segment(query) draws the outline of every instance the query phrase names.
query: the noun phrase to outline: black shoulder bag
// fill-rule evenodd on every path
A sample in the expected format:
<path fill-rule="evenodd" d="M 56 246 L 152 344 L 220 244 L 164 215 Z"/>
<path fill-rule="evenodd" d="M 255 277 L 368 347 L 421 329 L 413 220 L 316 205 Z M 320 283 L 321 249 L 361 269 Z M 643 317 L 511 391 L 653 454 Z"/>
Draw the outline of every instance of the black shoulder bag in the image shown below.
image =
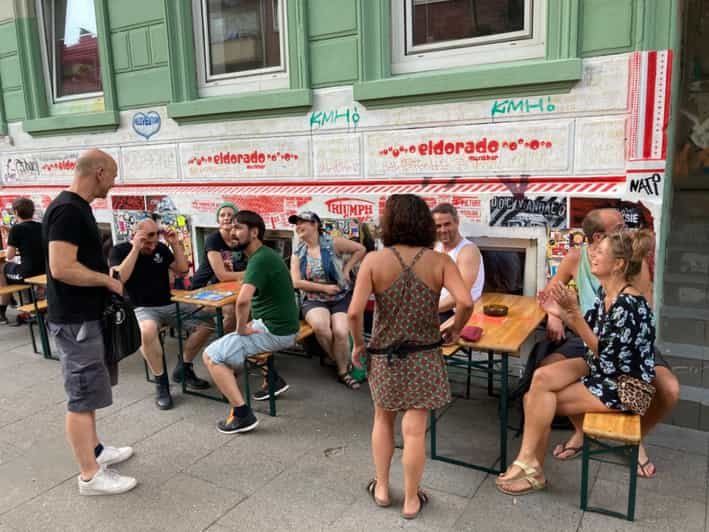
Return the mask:
<path fill-rule="evenodd" d="M 104 342 L 106 352 L 105 357 L 107 365 L 117 364 L 121 360 L 134 353 L 138 350 L 141 344 L 141 336 L 139 324 L 135 314 L 133 305 L 122 296 L 114 293 L 109 293 L 102 317 L 102 323 Z M 114 271 L 114 278 L 119 279 L 118 273 Z"/>

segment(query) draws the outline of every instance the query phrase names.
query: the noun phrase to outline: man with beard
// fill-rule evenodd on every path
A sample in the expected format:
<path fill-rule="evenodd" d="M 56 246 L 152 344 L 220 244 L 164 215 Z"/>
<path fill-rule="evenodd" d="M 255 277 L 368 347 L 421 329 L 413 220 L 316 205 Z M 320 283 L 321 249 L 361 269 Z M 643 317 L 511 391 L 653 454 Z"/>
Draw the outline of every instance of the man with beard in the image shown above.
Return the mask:
<path fill-rule="evenodd" d="M 229 402 L 230 410 L 226 420 L 217 422 L 217 431 L 228 434 L 247 432 L 258 426 L 258 421 L 246 403 L 236 381 L 234 372 L 243 369 L 247 357 L 266 352 L 278 351 L 292 346 L 299 328 L 299 315 L 290 274 L 281 257 L 274 251 L 263 245 L 265 226 L 263 219 L 255 212 L 242 210 L 235 215 L 232 236 L 236 239 L 237 248 L 246 254 L 248 261 L 243 282 L 236 304 L 236 331 L 217 339 L 204 350 L 203 359 L 216 385 Z M 277 395 L 288 388 L 287 382 L 274 371 L 273 377 Z M 254 321 L 248 321 L 250 312 Z"/>
<path fill-rule="evenodd" d="M 447 253 L 457 265 L 466 287 L 470 292 L 473 302 L 477 301 L 481 296 L 485 282 L 485 272 L 481 254 L 477 246 L 472 242 L 461 235 L 459 231 L 459 220 L 457 212 L 454 206 L 448 203 L 443 203 L 436 206 L 432 211 L 437 233 L 437 242 L 435 246 L 435 251 Z M 455 301 L 444 287 L 440 293 L 439 314 L 441 324 L 454 315 Z"/>
<path fill-rule="evenodd" d="M 159 327 L 166 325 L 176 327 L 176 306 L 171 300 L 169 273 L 170 269 L 178 276 L 185 275 L 189 268 L 183 245 L 173 230 L 169 229 L 164 232 L 167 245 L 158 240 L 158 226 L 154 220 L 146 217 L 136 225 L 132 241 L 115 245 L 110 256 L 110 263 L 119 274 L 131 302 L 136 307 L 135 311 L 141 330 L 141 351 L 155 377 L 157 390 L 156 404 L 160 410 L 170 409 L 173 404 L 166 370 L 163 366 L 162 349 L 159 337 Z M 206 389 L 210 383 L 195 376 L 192 362 L 211 334 L 211 318 L 202 313 L 198 316 L 192 312 L 188 312 L 189 316 L 184 325 L 186 329 L 193 329 L 187 340 L 184 350 L 184 363 L 177 366 L 172 376 L 177 380 L 185 379 L 187 385 L 196 389 Z M 186 306 L 183 311 L 191 311 Z"/>

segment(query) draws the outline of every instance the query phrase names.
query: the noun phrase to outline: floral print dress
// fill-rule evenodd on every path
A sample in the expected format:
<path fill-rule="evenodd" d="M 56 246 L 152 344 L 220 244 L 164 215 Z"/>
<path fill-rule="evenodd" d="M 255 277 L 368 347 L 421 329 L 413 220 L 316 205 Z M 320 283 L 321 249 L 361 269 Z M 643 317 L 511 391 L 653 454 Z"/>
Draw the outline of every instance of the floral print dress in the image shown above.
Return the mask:
<path fill-rule="evenodd" d="M 585 319 L 599 340 L 598 345 L 599 356 L 595 356 L 589 348 L 586 358 L 589 369 L 589 375 L 581 379 L 592 394 L 599 398 L 608 408 L 619 410 L 628 410 L 621 404 L 618 394 L 617 378 L 624 373 L 650 384 L 655 378 L 654 346 L 655 338 L 654 315 L 645 298 L 621 292 L 607 312 L 604 305 L 605 295 L 601 287 L 593 308 L 587 312 Z"/>

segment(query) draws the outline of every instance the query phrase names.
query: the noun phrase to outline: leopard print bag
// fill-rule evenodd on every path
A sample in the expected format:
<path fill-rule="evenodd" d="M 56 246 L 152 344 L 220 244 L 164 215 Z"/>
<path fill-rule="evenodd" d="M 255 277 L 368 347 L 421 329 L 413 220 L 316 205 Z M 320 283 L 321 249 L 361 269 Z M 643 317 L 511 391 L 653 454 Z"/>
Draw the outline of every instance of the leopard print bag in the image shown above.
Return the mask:
<path fill-rule="evenodd" d="M 622 375 L 617 378 L 618 394 L 620 401 L 625 408 L 638 415 L 643 416 L 649 407 L 656 390 L 654 386 L 643 381 L 643 380 L 627 375 Z"/>

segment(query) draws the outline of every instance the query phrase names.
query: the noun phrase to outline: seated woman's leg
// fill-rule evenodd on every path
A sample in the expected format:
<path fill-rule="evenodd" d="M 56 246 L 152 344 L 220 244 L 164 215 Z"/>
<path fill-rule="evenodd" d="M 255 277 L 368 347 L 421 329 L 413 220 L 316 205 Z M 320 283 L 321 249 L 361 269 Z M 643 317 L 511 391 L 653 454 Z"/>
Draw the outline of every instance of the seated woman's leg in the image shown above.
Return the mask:
<path fill-rule="evenodd" d="M 386 410 L 375 404 L 374 407 L 374 420 L 372 432 L 372 451 L 376 474 L 375 498 L 383 504 L 388 504 L 389 500 L 389 476 L 391 461 L 394 449 L 394 422 L 396 418 L 397 412 L 395 411 Z"/>
<path fill-rule="evenodd" d="M 404 487 L 405 495 L 402 513 L 407 514 L 414 514 L 419 510 L 421 503 L 417 494 L 419 489 L 425 463 L 425 437 L 428 415 L 428 410 L 415 409 L 405 411 L 402 420 L 402 433 L 404 444 L 402 459 L 404 478 Z"/>
<path fill-rule="evenodd" d="M 346 312 L 338 312 L 331 315 L 331 320 L 333 339 L 333 352 L 337 367 L 338 380 L 353 390 L 359 389 L 360 385 L 349 373 L 349 326 Z"/>
<path fill-rule="evenodd" d="M 536 471 L 532 476 L 539 484 L 543 485 L 545 481 L 543 467 L 551 420 L 555 413 L 559 415 L 575 416 L 582 415 L 588 412 L 607 412 L 611 411 L 580 382 L 576 382 L 557 392 L 533 392 L 531 389 L 525 397 L 525 422 L 522 446 L 516 460 L 525 464 Z M 530 481 L 525 478 L 525 474 L 519 466 L 511 465 L 507 472 L 499 477 L 498 482 L 504 484 L 505 491 L 511 494 L 525 492 L 530 489 Z"/>
<path fill-rule="evenodd" d="M 561 361 L 540 367 L 534 372 L 531 387 L 548 391 L 558 391 L 571 384 L 578 381 L 589 372 L 586 361 L 582 358 L 563 358 Z M 579 454 L 583 440 L 583 435 L 580 424 L 582 420 L 570 416 L 571 421 L 575 428 L 575 432 L 566 443 L 560 443 L 553 450 L 553 457 L 563 460 L 571 459 Z"/>
<path fill-rule="evenodd" d="M 333 351 L 333 333 L 331 327 L 331 316 L 329 310 L 323 307 L 316 307 L 308 310 L 305 316 L 306 322 L 311 326 L 320 345 L 330 358 L 335 359 Z"/>

